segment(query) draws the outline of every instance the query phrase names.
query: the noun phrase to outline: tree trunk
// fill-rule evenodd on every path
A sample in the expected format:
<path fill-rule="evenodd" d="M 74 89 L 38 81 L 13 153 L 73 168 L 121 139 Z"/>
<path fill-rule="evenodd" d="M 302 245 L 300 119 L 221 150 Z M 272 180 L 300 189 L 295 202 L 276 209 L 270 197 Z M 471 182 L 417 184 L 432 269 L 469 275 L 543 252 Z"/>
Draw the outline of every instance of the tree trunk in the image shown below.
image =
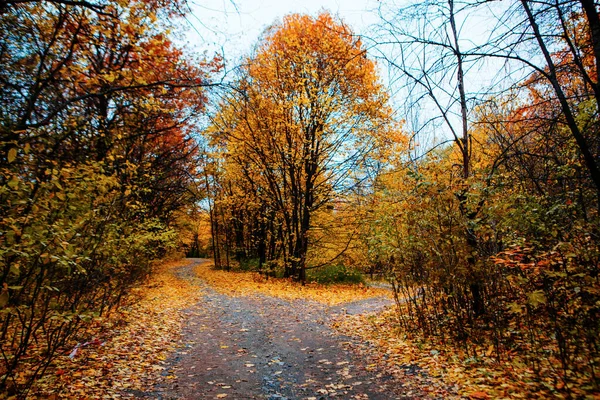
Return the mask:
<path fill-rule="evenodd" d="M 551 55 L 544 41 L 544 38 L 540 31 L 536 20 L 527 1 L 528 0 L 521 0 L 522 5 L 539 46 L 548 67 L 548 72 L 546 75 L 552 86 L 558 99 L 568 127 L 583 157 L 586 167 L 595 186 L 599 199 L 600 197 L 600 170 L 598 166 L 597 159 L 593 154 L 587 141 L 580 129 L 572 112 L 564 92 L 559 82 L 555 65 Z M 600 202 L 597 207 L 600 209 Z M 582 0 L 582 4 L 587 3 Z"/>
<path fill-rule="evenodd" d="M 476 217 L 476 213 L 473 213 L 468 210 L 467 201 L 468 181 L 470 174 L 471 149 L 467 115 L 468 107 L 464 83 L 463 56 L 460 49 L 454 11 L 454 0 L 448 0 L 450 11 L 449 16 L 453 39 L 454 49 L 457 61 L 457 79 L 461 112 L 462 130 L 462 137 L 457 143 L 461 151 L 462 157 L 462 161 L 464 186 L 458 196 L 460 210 L 462 215 L 466 220 L 465 238 L 468 252 L 467 260 L 467 264 L 470 283 L 469 288 L 471 293 L 473 310 L 476 317 L 485 313 L 485 306 L 482 295 L 482 286 L 476 268 L 476 261 L 475 254 L 477 250 L 477 238 L 472 230 L 471 226 Z"/>

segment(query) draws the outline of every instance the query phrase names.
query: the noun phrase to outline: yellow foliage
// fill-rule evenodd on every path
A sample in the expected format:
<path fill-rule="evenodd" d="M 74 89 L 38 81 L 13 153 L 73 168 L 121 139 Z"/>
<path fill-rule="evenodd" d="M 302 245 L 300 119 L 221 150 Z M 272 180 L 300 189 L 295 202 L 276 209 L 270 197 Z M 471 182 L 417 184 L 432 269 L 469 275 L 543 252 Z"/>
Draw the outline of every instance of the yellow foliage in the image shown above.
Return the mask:
<path fill-rule="evenodd" d="M 266 278 L 258 273 L 244 272 L 230 272 L 222 270 L 217 270 L 210 264 L 206 263 L 196 267 L 195 271 L 198 277 L 204 280 L 214 288 L 223 293 L 242 296 L 261 294 L 290 300 L 305 299 L 329 305 L 335 305 L 375 297 L 390 297 L 390 291 L 385 289 L 367 287 L 363 285 L 323 285 L 311 283 L 303 285 L 288 279 Z"/>

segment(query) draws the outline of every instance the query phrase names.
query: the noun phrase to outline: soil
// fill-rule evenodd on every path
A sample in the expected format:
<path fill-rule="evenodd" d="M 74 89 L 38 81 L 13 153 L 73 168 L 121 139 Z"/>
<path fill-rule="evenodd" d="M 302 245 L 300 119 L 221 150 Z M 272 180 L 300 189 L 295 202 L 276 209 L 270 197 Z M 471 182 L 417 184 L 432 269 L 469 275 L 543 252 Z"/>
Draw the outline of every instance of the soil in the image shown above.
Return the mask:
<path fill-rule="evenodd" d="M 164 383 L 158 386 L 153 393 L 147 393 L 140 397 L 166 399 L 268 399 L 272 400 L 299 399 L 383 399 L 410 398 L 414 396 L 402 395 L 401 384 L 394 377 L 378 369 L 374 361 L 358 355 L 353 349 L 361 345 L 355 339 L 337 334 L 328 324 L 343 313 L 356 314 L 376 311 L 392 303 L 388 298 L 374 298 L 333 307 L 306 300 L 289 301 L 261 295 L 235 297 L 218 293 L 194 275 L 194 267 L 208 260 L 195 259 L 177 271 L 178 275 L 198 286 L 205 294 L 203 300 L 186 310 L 187 321 L 183 332 L 182 347 L 170 359 L 170 367 L 165 373 Z"/>

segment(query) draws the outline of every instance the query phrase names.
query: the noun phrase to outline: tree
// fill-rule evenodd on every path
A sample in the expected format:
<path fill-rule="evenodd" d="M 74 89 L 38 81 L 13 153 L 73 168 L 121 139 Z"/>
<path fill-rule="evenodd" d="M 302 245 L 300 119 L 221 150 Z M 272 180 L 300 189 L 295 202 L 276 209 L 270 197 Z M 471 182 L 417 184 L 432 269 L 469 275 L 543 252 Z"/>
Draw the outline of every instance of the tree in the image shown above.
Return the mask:
<path fill-rule="evenodd" d="M 425 132 L 445 133 L 450 144 L 439 143 L 420 151 L 410 162 L 382 172 L 376 183 L 372 203 L 366 214 L 377 223 L 366 223 L 364 236 L 376 259 L 389 266 L 397 295 L 408 300 L 398 304 L 403 329 L 444 339 L 447 335 L 474 351 L 492 344 L 499 360 L 525 337 L 529 348 L 522 352 L 536 371 L 560 364 L 563 370 L 555 376 L 567 385 L 582 380 L 597 388 L 598 308 L 598 188 L 597 184 L 598 144 L 597 58 L 595 54 L 598 20 L 596 5 L 578 1 L 550 2 L 513 1 L 508 3 L 448 0 L 414 4 L 388 15 L 383 10 L 385 38 L 379 38 L 378 45 L 405 89 L 417 101 L 407 102 L 409 117 L 431 104 L 436 112 L 422 124 L 413 120 L 416 140 Z M 481 28 L 490 20 L 490 30 Z"/>
<path fill-rule="evenodd" d="M 506 71 L 519 70 L 519 75 L 500 74 L 499 78 L 511 83 L 513 89 L 529 77 L 528 84 L 522 86 L 527 92 L 535 86 L 550 107 L 544 107 L 547 113 L 539 116 L 541 121 L 550 117 L 549 110 L 554 109 L 554 121 L 565 127 L 578 151 L 587 178 L 595 189 L 595 208 L 600 207 L 600 167 L 598 149 L 597 113 L 600 106 L 600 93 L 597 74 L 600 63 L 600 22 L 595 3 L 585 0 L 572 0 L 556 2 L 534 2 L 523 0 L 509 3 L 503 8 L 487 10 L 497 22 L 486 41 L 469 54 L 474 57 L 505 61 Z M 474 2 L 473 7 L 486 8 L 487 4 Z M 590 113 L 586 103 L 594 103 L 594 110 Z M 529 119 L 535 119 L 535 115 L 528 115 Z"/>
<path fill-rule="evenodd" d="M 158 21 L 160 17 L 179 13 L 179 3 L 167 1 L 86 2 L 58 1 L 11 1 L 0 8 L 0 232 L 0 387 L 22 396 L 31 382 L 42 374 L 57 352 L 89 320 L 113 307 L 128 288 L 150 272 L 151 260 L 163 255 L 175 246 L 176 238 L 172 215 L 196 200 L 190 193 L 197 172 L 194 163 L 195 145 L 190 136 L 195 117 L 203 110 L 208 76 L 217 65 L 202 61 L 194 66 L 161 30 L 167 27 Z M 23 368 L 24 359 L 36 360 Z"/>
<path fill-rule="evenodd" d="M 360 178 L 360 168 L 370 151 L 384 141 L 390 125 L 390 111 L 386 104 L 387 96 L 377 78 L 374 62 L 368 60 L 362 43 L 344 24 L 337 22 L 326 12 L 314 17 L 304 15 L 289 15 L 266 31 L 253 56 L 248 58 L 236 88 L 225 98 L 210 130 L 214 143 L 222 146 L 226 162 L 232 164 L 239 174 L 235 179 L 245 180 L 250 184 L 263 205 L 258 207 L 274 214 L 280 228 L 285 275 L 305 281 L 310 232 L 314 213 L 329 203 L 342 192 L 352 186 L 355 178 Z"/>
<path fill-rule="evenodd" d="M 381 7 L 380 14 L 383 19 L 383 36 L 375 40 L 392 70 L 399 72 L 398 80 L 408 99 L 405 105 L 406 115 L 416 115 L 414 110 L 421 110 L 424 104 L 432 107 L 431 113 L 421 125 L 418 121 L 409 121 L 415 125 L 415 141 L 423 140 L 420 136 L 432 130 L 441 138 L 441 143 L 430 144 L 441 147 L 450 142 L 459 156 L 455 164 L 460 171 L 453 187 L 462 219 L 463 239 L 468 248 L 465 259 L 474 315 L 478 316 L 486 312 L 482 283 L 482 272 L 477 266 L 476 254 L 479 241 L 475 233 L 485 197 L 480 197 L 473 171 L 473 147 L 471 119 L 477 96 L 483 97 L 476 91 L 479 87 L 467 88 L 467 71 L 476 69 L 479 59 L 470 55 L 474 45 L 465 39 L 462 27 L 471 8 L 469 4 L 449 0 L 444 1 L 413 4 L 394 12 L 390 19 Z M 444 135 L 439 132 L 447 132 L 448 139 L 444 141 Z"/>

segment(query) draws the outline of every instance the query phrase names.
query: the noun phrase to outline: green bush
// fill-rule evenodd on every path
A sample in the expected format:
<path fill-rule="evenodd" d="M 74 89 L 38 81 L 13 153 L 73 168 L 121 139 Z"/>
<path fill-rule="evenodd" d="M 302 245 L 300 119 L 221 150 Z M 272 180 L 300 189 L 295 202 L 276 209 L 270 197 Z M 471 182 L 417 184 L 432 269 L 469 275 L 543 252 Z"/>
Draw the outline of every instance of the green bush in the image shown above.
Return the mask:
<path fill-rule="evenodd" d="M 239 261 L 239 269 L 242 271 L 258 271 L 259 269 L 259 259 L 257 258 L 240 258 Z"/>
<path fill-rule="evenodd" d="M 319 268 L 310 270 L 307 271 L 307 280 L 310 282 L 314 282 L 323 284 L 340 283 L 355 284 L 364 283 L 364 277 L 360 271 L 341 265 L 330 265 Z"/>

